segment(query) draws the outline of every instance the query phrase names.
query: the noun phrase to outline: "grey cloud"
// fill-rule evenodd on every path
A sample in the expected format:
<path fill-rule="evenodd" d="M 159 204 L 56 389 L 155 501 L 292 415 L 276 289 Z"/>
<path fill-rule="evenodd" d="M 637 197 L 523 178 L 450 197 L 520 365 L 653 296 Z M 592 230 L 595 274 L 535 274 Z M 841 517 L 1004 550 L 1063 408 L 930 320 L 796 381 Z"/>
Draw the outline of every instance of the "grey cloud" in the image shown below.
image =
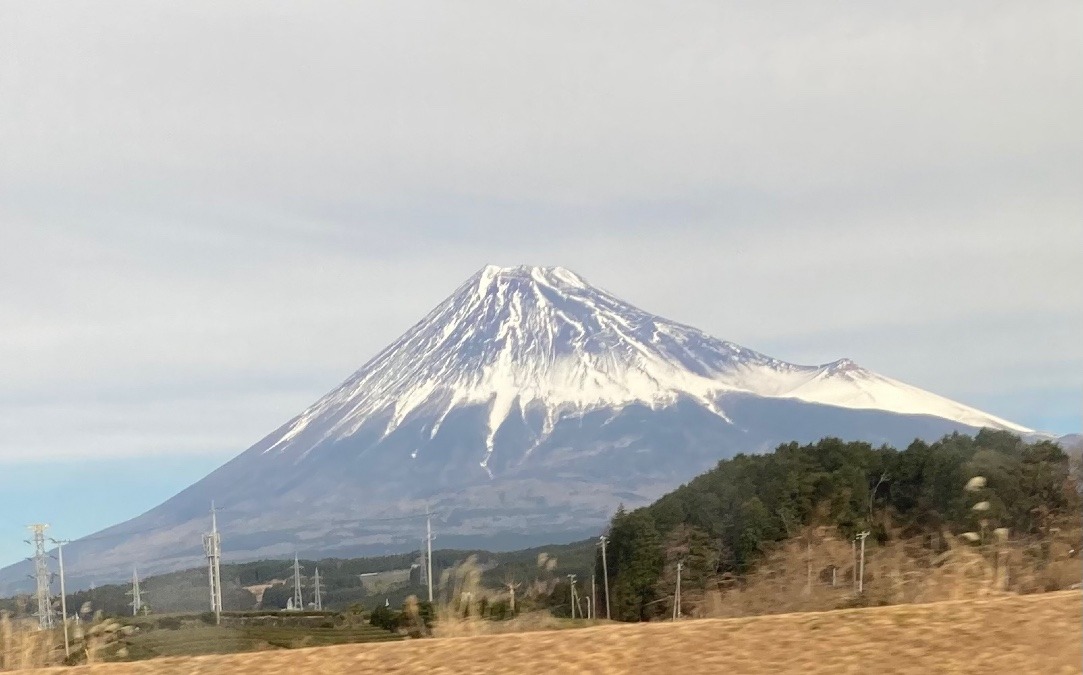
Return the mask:
<path fill-rule="evenodd" d="M 75 396 L 108 401 L 104 419 L 147 417 L 140 432 L 114 447 L 154 447 L 237 398 L 246 409 L 245 432 L 232 434 L 225 421 L 178 450 L 234 444 L 273 427 L 386 345 L 484 263 L 562 264 L 647 309 L 784 358 L 817 362 L 850 355 L 887 374 L 965 400 L 987 390 L 1002 416 L 1030 414 L 1037 391 L 1063 392 L 1064 377 L 1081 361 L 1080 328 L 1083 197 L 1083 44 L 1079 3 L 985 2 L 950 3 L 589 3 L 141 3 L 4 5 L 0 18 L 0 400 L 33 403 L 36 414 L 6 422 L 14 440 L 0 443 L 0 455 L 60 453 L 82 421 L 40 436 L 33 428 L 70 416 Z M 139 397 L 165 399 L 205 388 L 222 394 L 159 412 L 134 404 Z M 259 391 L 270 381 L 280 403 L 261 410 Z M 996 337 L 959 359 L 976 330 Z M 1025 347 L 1035 334 L 1046 336 L 1038 350 Z"/>

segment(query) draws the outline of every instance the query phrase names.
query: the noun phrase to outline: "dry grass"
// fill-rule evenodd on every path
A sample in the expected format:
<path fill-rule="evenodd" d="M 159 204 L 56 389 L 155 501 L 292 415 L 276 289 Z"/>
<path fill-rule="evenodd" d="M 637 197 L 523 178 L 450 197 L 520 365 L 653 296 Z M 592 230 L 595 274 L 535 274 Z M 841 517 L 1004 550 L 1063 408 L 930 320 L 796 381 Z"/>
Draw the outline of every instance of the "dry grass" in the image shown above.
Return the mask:
<path fill-rule="evenodd" d="M 27 668 L 36 668 L 59 663 L 58 657 L 52 644 L 53 635 L 49 632 L 40 631 L 35 623 L 13 620 L 7 613 L 1 613 L 0 618 L 0 670 L 13 670 Z"/>
<path fill-rule="evenodd" d="M 481 569 L 472 555 L 464 562 L 444 574 L 441 586 L 450 590 L 437 607 L 433 637 L 446 638 L 517 633 L 575 628 L 596 625 L 596 621 L 556 619 L 548 610 L 526 612 L 509 619 L 496 621 L 482 618 L 481 603 L 483 598 L 489 601 L 507 600 L 507 594 L 501 591 L 492 591 L 481 586 Z M 556 567 L 556 560 L 543 553 L 539 557 L 538 567 L 551 572 Z M 552 582 L 546 583 L 537 580 L 530 590 L 542 596 L 552 591 Z M 408 600 L 406 610 L 409 618 L 412 603 Z"/>
<path fill-rule="evenodd" d="M 441 588 L 448 589 L 447 595 L 437 607 L 434 633 L 435 637 L 458 637 L 480 635 L 486 632 L 486 624 L 491 623 L 480 618 L 479 614 L 480 602 L 485 592 L 481 585 L 481 568 L 477 563 L 476 556 L 470 556 L 466 561 L 445 572 L 440 583 Z"/>
<path fill-rule="evenodd" d="M 387 672 L 481 673 L 486 672 L 664 672 L 668 663 L 681 663 L 688 672 L 791 672 L 879 670 L 886 672 L 1080 672 L 1083 662 L 1080 592 L 1032 594 L 1078 584 L 1081 570 L 1073 545 L 1079 533 L 1037 544 L 979 548 L 946 536 L 940 553 L 925 540 L 896 540 L 884 547 L 870 546 L 866 554 L 865 593 L 858 598 L 852 587 L 854 567 L 850 543 L 824 530 L 814 530 L 781 545 L 743 583 L 707 593 L 687 591 L 682 602 L 694 616 L 713 620 L 631 625 L 604 625 L 555 619 L 547 612 L 526 613 L 506 621 L 481 620 L 480 602 L 504 597 L 481 586 L 481 569 L 473 558 L 445 574 L 433 639 L 388 645 L 357 645 L 300 650 L 292 654 L 241 654 L 212 657 L 168 658 L 133 664 L 115 664 L 55 672 L 109 672 L 118 674 L 232 672 L 333 673 L 372 669 Z M 5 619 L 0 625 L 5 669 L 57 663 L 48 635 Z M 109 622 L 99 622 L 80 637 L 87 662 L 94 662 L 94 645 L 113 629 Z M 406 629 L 415 636 L 425 634 L 415 598 L 406 601 Z M 856 604 L 896 606 L 826 611 Z M 556 561 L 539 558 L 539 569 Z"/>
<path fill-rule="evenodd" d="M 380 672 L 385 673 L 474 673 L 507 672 L 541 674 L 590 672 L 597 673 L 717 673 L 875 672 L 908 673 L 1079 673 L 1083 659 L 1083 631 L 1080 626 L 1083 595 L 1076 591 L 1035 595 L 772 616 L 597 626 L 580 630 L 422 640 L 386 644 L 350 645 L 290 651 L 170 659 L 39 671 L 75 675 L 106 673 L 111 675 L 245 673 L 275 674 Z"/>
<path fill-rule="evenodd" d="M 0 671 L 29 669 L 63 664 L 66 660 L 61 628 L 41 631 L 35 619 L 14 619 L 5 613 L 0 613 Z M 133 630 L 114 620 L 102 620 L 98 616 L 93 624 L 69 625 L 70 648 L 73 662 L 92 663 L 100 661 L 100 651 L 120 633 Z"/>
<path fill-rule="evenodd" d="M 935 544 L 946 549 L 938 553 L 927 539 L 895 540 L 881 547 L 869 542 L 866 552 L 864 593 L 858 598 L 854 583 L 856 567 L 850 542 L 825 529 L 819 529 L 782 543 L 741 583 L 722 584 L 708 592 L 689 590 L 681 602 L 697 618 L 723 618 L 794 612 L 823 611 L 846 607 L 925 603 L 994 597 L 1069 589 L 1079 583 L 1083 568 L 1073 546 L 1079 535 L 1075 531 L 1041 544 L 1021 543 L 976 547 L 946 533 Z"/>

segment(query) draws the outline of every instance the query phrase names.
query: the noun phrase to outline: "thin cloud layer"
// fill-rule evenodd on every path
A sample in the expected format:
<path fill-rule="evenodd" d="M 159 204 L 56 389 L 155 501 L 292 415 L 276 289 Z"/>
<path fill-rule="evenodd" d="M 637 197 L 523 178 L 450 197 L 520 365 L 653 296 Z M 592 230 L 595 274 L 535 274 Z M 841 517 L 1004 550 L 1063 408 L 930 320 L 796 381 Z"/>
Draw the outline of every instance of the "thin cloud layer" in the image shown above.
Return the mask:
<path fill-rule="evenodd" d="M 779 357 L 808 363 L 851 357 L 868 367 L 1033 427 L 1078 431 L 1083 235 L 1083 84 L 1083 13 L 1077 3 L 983 3 L 680 3 L 476 3 L 117 3 L 112 6 L 35 3 L 0 8 L 0 371 L 0 461 L 95 455 L 233 454 L 273 429 L 370 358 L 483 264 L 561 264 L 642 307 Z"/>

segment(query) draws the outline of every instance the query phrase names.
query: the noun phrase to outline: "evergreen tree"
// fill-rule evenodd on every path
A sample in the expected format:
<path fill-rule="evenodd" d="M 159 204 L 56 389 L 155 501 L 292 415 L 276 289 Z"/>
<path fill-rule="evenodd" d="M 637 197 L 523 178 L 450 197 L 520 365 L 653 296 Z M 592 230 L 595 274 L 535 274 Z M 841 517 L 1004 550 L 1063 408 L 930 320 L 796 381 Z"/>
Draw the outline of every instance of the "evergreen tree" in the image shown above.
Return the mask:
<path fill-rule="evenodd" d="M 631 621 L 650 619 L 653 611 L 651 604 L 655 599 L 655 585 L 663 563 L 661 540 L 650 513 L 645 508 L 615 516 L 611 529 L 612 544 L 609 549 L 609 566 L 613 589 L 612 608 L 615 618 Z"/>
<path fill-rule="evenodd" d="M 1079 527 L 1081 476 L 1058 445 L 1044 441 L 1029 444 L 1008 432 L 983 430 L 974 437 L 954 433 L 930 444 L 917 440 L 903 451 L 828 438 L 806 446 L 790 442 L 765 455 L 737 455 L 663 497 L 649 507 L 629 512 L 621 506 L 611 521 L 608 559 L 614 618 L 632 621 L 650 619 L 666 609 L 659 598 L 671 593 L 676 560 L 686 560 L 686 583 L 698 584 L 712 575 L 745 574 L 753 570 L 771 544 L 793 537 L 810 526 L 831 526 L 847 536 L 868 528 L 881 543 L 891 536 L 890 528 L 901 528 L 903 536 L 930 534 L 935 541 L 943 531 L 976 531 L 983 521 L 1011 529 L 1013 536 L 1043 537 L 1061 520 Z M 979 475 L 987 479 L 979 500 L 989 502 L 988 511 L 973 511 L 974 496 L 962 490 L 970 478 Z M 600 554 L 595 568 L 602 578 Z"/>

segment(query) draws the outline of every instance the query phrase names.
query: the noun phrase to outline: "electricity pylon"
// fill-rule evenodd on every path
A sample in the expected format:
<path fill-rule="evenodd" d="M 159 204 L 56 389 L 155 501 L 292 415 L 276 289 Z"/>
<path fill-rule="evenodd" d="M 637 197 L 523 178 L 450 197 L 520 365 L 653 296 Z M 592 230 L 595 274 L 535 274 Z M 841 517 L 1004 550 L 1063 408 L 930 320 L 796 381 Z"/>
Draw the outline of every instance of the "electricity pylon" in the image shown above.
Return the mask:
<path fill-rule="evenodd" d="M 301 568 L 297 554 L 295 552 L 294 575 L 294 587 L 293 604 L 295 609 L 299 610 L 303 610 L 304 606 L 301 587 L 302 587 Z"/>
<path fill-rule="evenodd" d="M 36 593 L 37 603 L 37 616 L 39 620 L 39 628 L 43 630 L 52 629 L 54 622 L 50 584 L 50 578 L 45 547 L 45 530 L 50 526 L 47 524 L 35 524 L 27 526 L 33 533 L 33 540 L 26 542 L 32 544 L 36 550 L 33 559 L 35 566 Z"/>
<path fill-rule="evenodd" d="M 142 600 L 142 594 L 137 569 L 133 568 L 132 589 L 125 594 L 132 596 L 132 602 L 128 604 L 132 607 L 132 615 L 136 616 L 146 608 Z"/>
<path fill-rule="evenodd" d="M 208 574 L 211 604 L 211 609 L 215 614 L 216 624 L 220 625 L 222 608 L 221 578 L 220 573 L 221 539 L 217 528 L 216 511 L 213 500 L 211 509 L 212 521 L 212 533 L 203 535 L 203 544 L 208 563 Z"/>

